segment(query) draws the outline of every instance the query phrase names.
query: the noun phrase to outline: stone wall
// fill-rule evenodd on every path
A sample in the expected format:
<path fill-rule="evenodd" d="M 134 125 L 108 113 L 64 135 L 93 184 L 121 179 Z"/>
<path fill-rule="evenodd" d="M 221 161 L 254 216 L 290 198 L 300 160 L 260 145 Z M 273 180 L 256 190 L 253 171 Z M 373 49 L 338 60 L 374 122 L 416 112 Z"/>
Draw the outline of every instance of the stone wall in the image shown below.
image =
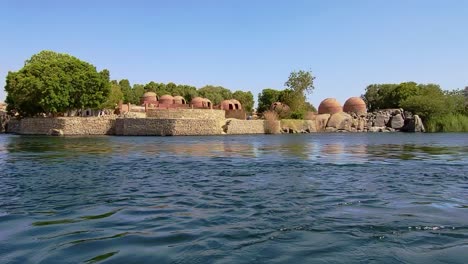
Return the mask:
<path fill-rule="evenodd" d="M 209 109 L 162 109 L 156 110 L 158 109 L 153 109 L 146 113 L 147 117 L 151 118 L 168 119 L 218 119 L 220 120 L 225 118 L 225 110 Z"/>
<path fill-rule="evenodd" d="M 164 136 L 187 135 L 219 135 L 223 133 L 222 128 L 222 124 L 219 120 L 213 119 L 208 119 L 204 120 L 198 119 L 171 119 L 149 118 L 142 119 L 140 118 L 120 118 L 116 120 L 116 135 L 129 136 Z"/>
<path fill-rule="evenodd" d="M 63 130 L 64 135 L 115 135 L 115 126 L 116 116 L 103 116 L 101 117 L 86 117 L 64 118 L 60 118 L 65 120 L 62 130 Z"/>
<path fill-rule="evenodd" d="M 69 117 L 47 118 L 24 118 L 20 120 L 11 120 L 8 124 L 8 133 L 14 133 L 26 135 L 49 135 L 54 130 L 61 130 L 64 135 L 110 135 L 115 134 L 115 116 L 105 116 L 103 117 Z"/>
<path fill-rule="evenodd" d="M 224 127 L 223 125 L 224 132 L 227 134 L 265 134 L 266 132 L 266 121 L 264 120 L 246 120 L 232 119 L 228 119 L 230 120 L 226 120 L 226 123 Z M 278 123 L 277 125 L 279 126 L 279 121 L 275 121 Z"/>

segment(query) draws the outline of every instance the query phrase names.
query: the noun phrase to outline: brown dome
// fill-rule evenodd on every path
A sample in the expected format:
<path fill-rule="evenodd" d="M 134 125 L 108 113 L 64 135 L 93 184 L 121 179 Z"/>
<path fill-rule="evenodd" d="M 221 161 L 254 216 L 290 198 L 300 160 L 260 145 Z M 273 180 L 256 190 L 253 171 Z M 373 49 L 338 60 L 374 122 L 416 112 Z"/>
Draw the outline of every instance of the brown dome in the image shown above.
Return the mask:
<path fill-rule="evenodd" d="M 234 99 L 232 99 L 230 100 L 233 105 L 234 105 L 234 109 L 239 110 L 243 109 L 242 108 L 241 104 L 238 100 Z"/>
<path fill-rule="evenodd" d="M 233 110 L 234 108 L 234 104 L 230 101 L 232 100 L 223 100 L 220 105 L 220 108 L 223 110 Z"/>
<path fill-rule="evenodd" d="M 288 116 L 289 116 L 290 112 L 290 107 L 287 105 L 281 102 L 275 102 L 270 106 L 270 110 L 276 112 L 280 118 L 284 118 Z"/>
<path fill-rule="evenodd" d="M 157 102 L 157 94 L 153 92 L 145 92 L 141 98 L 140 99 L 140 103 L 142 104 L 153 103 Z"/>
<path fill-rule="evenodd" d="M 279 111 L 288 111 L 290 110 L 289 106 L 281 102 L 275 102 L 270 106 L 270 110 Z"/>
<path fill-rule="evenodd" d="M 342 108 L 338 101 L 334 98 L 328 98 L 324 100 L 323 100 L 319 106 L 318 113 L 321 114 L 333 114 L 337 113 L 342 112 Z"/>
<path fill-rule="evenodd" d="M 191 103 L 194 107 L 203 107 L 204 98 L 200 97 L 194 97 L 196 98 L 192 98 Z"/>
<path fill-rule="evenodd" d="M 173 97 L 170 95 L 164 95 L 159 98 L 159 102 L 162 104 L 173 104 L 174 102 L 174 97 Z"/>
<path fill-rule="evenodd" d="M 210 100 L 206 98 L 204 98 L 203 101 L 203 107 L 207 108 L 211 108 L 212 107 L 212 103 L 211 100 Z"/>
<path fill-rule="evenodd" d="M 174 96 L 174 103 L 177 104 L 186 104 L 186 101 L 184 97 L 180 96 Z"/>
<path fill-rule="evenodd" d="M 353 113 L 358 113 L 356 114 L 363 113 L 367 113 L 367 111 L 366 104 L 362 98 L 358 97 L 350 97 L 345 103 L 343 109 L 344 112 Z"/>

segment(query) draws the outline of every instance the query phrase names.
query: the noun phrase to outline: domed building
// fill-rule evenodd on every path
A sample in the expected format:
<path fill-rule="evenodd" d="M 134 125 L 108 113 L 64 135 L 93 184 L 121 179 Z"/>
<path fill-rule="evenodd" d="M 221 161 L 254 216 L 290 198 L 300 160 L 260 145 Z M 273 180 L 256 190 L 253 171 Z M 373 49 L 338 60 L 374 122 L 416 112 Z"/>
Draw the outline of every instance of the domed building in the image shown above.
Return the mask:
<path fill-rule="evenodd" d="M 203 105 L 204 109 L 205 108 L 211 109 L 212 108 L 212 104 L 211 100 L 210 100 L 206 98 L 204 98 Z"/>
<path fill-rule="evenodd" d="M 174 104 L 186 104 L 186 101 L 184 97 L 180 96 L 174 96 Z"/>
<path fill-rule="evenodd" d="M 279 116 L 279 117 L 283 118 L 289 115 L 290 113 L 290 107 L 287 105 L 281 102 L 275 102 L 270 106 L 270 110 L 276 112 Z"/>
<path fill-rule="evenodd" d="M 239 101 L 234 99 L 230 99 L 232 100 L 223 100 L 220 105 L 220 109 L 225 110 L 241 110 L 242 108 L 242 107 Z"/>
<path fill-rule="evenodd" d="M 345 103 L 343 109 L 343 111 L 349 113 L 353 113 L 360 114 L 367 113 L 367 109 L 366 104 L 362 98 L 358 97 L 350 97 Z"/>
<path fill-rule="evenodd" d="M 318 114 L 333 114 L 338 113 L 343 111 L 343 110 L 339 102 L 334 98 L 327 98 L 320 103 L 318 110 Z"/>
<path fill-rule="evenodd" d="M 162 104 L 174 104 L 174 97 L 170 95 L 166 95 L 168 94 L 161 96 L 159 99 L 159 103 Z"/>
<path fill-rule="evenodd" d="M 158 102 L 157 98 L 157 94 L 153 92 L 145 92 L 141 98 L 140 99 L 140 103 L 141 105 L 148 104 L 154 104 Z"/>
<path fill-rule="evenodd" d="M 199 108 L 211 108 L 212 106 L 212 102 L 208 99 L 200 97 L 196 97 L 192 99 L 191 102 L 192 107 Z"/>

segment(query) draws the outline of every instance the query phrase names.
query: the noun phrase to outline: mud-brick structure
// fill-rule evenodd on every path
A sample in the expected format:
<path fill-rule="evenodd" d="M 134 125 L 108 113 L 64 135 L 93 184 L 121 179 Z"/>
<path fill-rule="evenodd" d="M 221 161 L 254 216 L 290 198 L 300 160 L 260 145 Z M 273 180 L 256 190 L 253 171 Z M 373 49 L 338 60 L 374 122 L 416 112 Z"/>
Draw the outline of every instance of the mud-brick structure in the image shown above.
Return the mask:
<path fill-rule="evenodd" d="M 318 114 L 333 114 L 342 112 L 343 110 L 340 103 L 334 98 L 327 98 L 320 103 L 318 110 Z"/>

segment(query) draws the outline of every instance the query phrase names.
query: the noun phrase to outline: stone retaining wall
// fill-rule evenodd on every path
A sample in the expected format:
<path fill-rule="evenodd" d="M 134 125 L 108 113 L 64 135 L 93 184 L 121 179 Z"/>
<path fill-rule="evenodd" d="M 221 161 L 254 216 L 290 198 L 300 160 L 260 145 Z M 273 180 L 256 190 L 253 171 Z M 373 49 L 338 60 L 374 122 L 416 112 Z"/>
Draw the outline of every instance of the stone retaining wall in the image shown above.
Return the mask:
<path fill-rule="evenodd" d="M 150 118 L 169 119 L 220 119 L 220 120 L 225 118 L 225 110 L 209 109 L 161 109 L 157 110 L 155 109 L 147 111 L 146 116 Z"/>
<path fill-rule="evenodd" d="M 224 130 L 226 134 L 265 134 L 266 132 L 266 121 L 264 120 L 248 120 L 228 119 L 230 120 L 226 120 L 226 125 L 224 126 Z M 279 126 L 279 121 L 276 121 L 278 126 Z"/>
<path fill-rule="evenodd" d="M 186 135 L 219 135 L 223 133 L 219 120 L 211 119 L 204 120 L 196 119 L 170 119 L 148 118 L 144 119 L 138 118 L 120 118 L 116 120 L 116 135 L 129 136 L 163 136 Z"/>
<path fill-rule="evenodd" d="M 106 116 L 102 117 L 69 117 L 47 118 L 24 118 L 20 120 L 11 120 L 8 124 L 8 133 L 14 133 L 26 135 L 46 135 L 50 134 L 52 130 L 62 130 L 64 135 L 110 135 L 115 134 L 115 116 Z"/>

